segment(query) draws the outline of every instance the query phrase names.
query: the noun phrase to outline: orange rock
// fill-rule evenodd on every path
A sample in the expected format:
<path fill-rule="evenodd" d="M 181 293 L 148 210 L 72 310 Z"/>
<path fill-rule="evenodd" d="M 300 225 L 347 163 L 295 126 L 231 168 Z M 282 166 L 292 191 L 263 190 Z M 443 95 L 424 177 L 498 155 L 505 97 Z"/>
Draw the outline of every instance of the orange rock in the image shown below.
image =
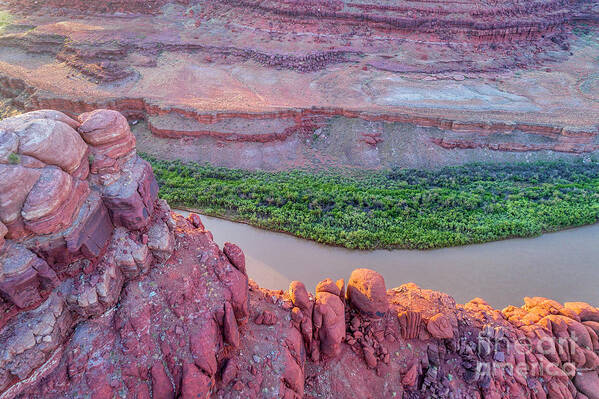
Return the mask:
<path fill-rule="evenodd" d="M 599 309 L 596 308 L 586 303 L 582 302 L 567 302 L 563 305 L 568 309 L 570 309 L 576 313 L 580 317 L 581 321 L 590 321 L 599 322 Z"/>
<path fill-rule="evenodd" d="M 316 287 L 316 293 L 323 292 L 327 292 L 337 296 L 340 296 L 340 290 L 336 283 L 334 282 L 329 278 L 326 279 L 318 283 Z"/>
<path fill-rule="evenodd" d="M 355 269 L 352 273 L 348 282 L 346 294 L 347 299 L 350 304 L 364 314 L 370 317 L 382 317 L 387 311 L 388 305 L 385 282 L 383 277 L 377 272 L 367 269 Z"/>
<path fill-rule="evenodd" d="M 435 338 L 440 339 L 449 339 L 453 338 L 454 334 L 453 329 L 450 322 L 446 316 L 441 313 L 437 313 L 437 314 L 430 318 L 427 324 L 427 329 L 430 334 Z"/>
<path fill-rule="evenodd" d="M 398 314 L 399 321 L 402 329 L 402 337 L 405 339 L 414 339 L 418 338 L 420 331 L 421 326 L 422 316 L 420 312 L 410 311 L 406 311 Z"/>

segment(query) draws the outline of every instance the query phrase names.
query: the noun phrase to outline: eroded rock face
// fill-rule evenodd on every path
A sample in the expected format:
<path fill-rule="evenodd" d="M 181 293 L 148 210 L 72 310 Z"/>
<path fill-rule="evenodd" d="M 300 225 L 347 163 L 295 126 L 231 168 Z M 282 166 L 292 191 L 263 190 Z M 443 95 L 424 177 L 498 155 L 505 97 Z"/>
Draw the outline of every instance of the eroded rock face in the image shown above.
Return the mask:
<path fill-rule="evenodd" d="M 543 298 L 525 298 L 524 306 L 495 310 L 479 297 L 462 306 L 445 294 L 423 289 L 411 283 L 387 291 L 382 277 L 369 269 L 354 270 L 345 289 L 344 281 L 323 280 L 312 295 L 301 282 L 293 281 L 287 291 L 272 291 L 260 288 L 246 276 L 244 251 L 230 242 L 221 250 L 196 214 L 187 219 L 175 214 L 149 189 L 154 175 L 132 151 L 125 154 L 121 166 L 110 171 L 115 179 L 102 180 L 93 166 L 90 173 L 71 172 L 33 157 L 19 167 L 40 170 L 36 181 L 19 195 L 18 224 L 0 222 L 0 353 L 0 399 L 15 398 L 286 398 L 490 398 L 597 398 L 599 394 L 599 309 L 585 303 L 562 304 Z M 100 111 L 82 120 L 90 121 L 85 142 L 98 133 L 98 140 L 120 140 L 127 136 L 127 129 L 114 114 Z M 62 122 L 70 128 L 79 124 L 51 111 L 22 116 L 20 121 L 42 128 L 46 124 L 34 122 L 39 118 Z M 70 204 L 73 196 L 63 196 L 77 181 L 89 189 L 73 207 L 73 214 L 57 211 L 61 204 Z M 31 229 L 30 221 L 44 219 L 52 233 L 40 234 Z M 12 192 L 1 185 L 1 204 L 15 204 L 3 195 Z M 39 186 L 48 187 L 46 197 L 38 193 Z M 127 181 L 117 189 L 113 184 Z"/>
<path fill-rule="evenodd" d="M 26 379 L 53 356 L 79 321 L 99 315 L 116 304 L 125 281 L 148 271 L 154 255 L 147 246 L 147 231 L 115 229 L 120 219 L 111 218 L 105 203 L 107 194 L 95 170 L 90 174 L 88 154 L 91 150 L 77 130 L 81 124 L 59 112 L 43 110 L 0 121 L 0 285 L 0 335 L 5 343 L 0 375 L 0 391 L 12 397 L 22 389 L 20 381 Z M 163 207 L 158 213 L 149 212 L 157 199 L 157 190 L 146 188 L 152 186 L 153 175 L 123 169 L 112 172 L 127 180 L 141 193 L 138 205 L 146 211 L 136 210 L 133 205 L 129 213 L 143 216 L 143 220 L 136 220 L 135 226 L 165 225 L 170 216 Z M 145 171 L 146 163 L 135 156 L 134 147 L 129 150 L 129 159 Z M 110 193 L 110 200 L 115 201 L 129 193 L 116 190 Z M 133 135 L 120 124 L 119 137 L 126 135 L 134 142 Z M 168 227 L 164 237 L 172 242 L 172 231 Z M 113 125 L 107 124 L 105 130 L 117 129 Z M 99 110 L 98 115 L 115 113 Z"/>

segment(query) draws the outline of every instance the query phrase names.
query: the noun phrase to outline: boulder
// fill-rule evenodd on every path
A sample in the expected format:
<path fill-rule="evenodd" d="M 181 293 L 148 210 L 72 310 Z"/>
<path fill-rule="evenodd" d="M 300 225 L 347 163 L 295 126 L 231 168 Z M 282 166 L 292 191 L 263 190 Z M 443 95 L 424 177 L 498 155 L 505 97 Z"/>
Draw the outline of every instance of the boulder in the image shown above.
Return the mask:
<path fill-rule="evenodd" d="M 161 361 L 156 361 L 151 369 L 152 385 L 152 398 L 169 399 L 174 399 L 175 395 L 173 385 L 166 372 L 163 365 Z"/>
<path fill-rule="evenodd" d="M 163 262 L 167 261 L 170 257 L 174 248 L 174 237 L 168 228 L 167 224 L 161 220 L 159 220 L 151 226 L 148 232 L 148 247 L 156 258 Z"/>
<path fill-rule="evenodd" d="M 452 326 L 449 320 L 445 315 L 441 313 L 437 313 L 429 319 L 427 325 L 427 329 L 430 334 L 435 338 L 440 339 L 449 339 L 453 338 L 454 334 Z"/>
<path fill-rule="evenodd" d="M 245 275 L 247 275 L 246 268 L 245 260 L 245 256 L 242 250 L 237 245 L 227 242 L 224 245 L 223 252 L 227 257 L 233 266 L 234 266 Z"/>
<path fill-rule="evenodd" d="M 599 322 L 599 309 L 592 306 L 587 303 L 583 302 L 567 302 L 564 304 L 565 308 L 569 309 L 573 311 L 580 317 L 581 321 L 590 321 Z"/>
<path fill-rule="evenodd" d="M 205 230 L 205 226 L 203 224 L 199 215 L 195 213 L 190 213 L 187 219 L 189 220 L 189 221 L 194 227 L 203 231 Z M 228 243 L 225 243 L 225 248 L 227 244 Z"/>
<path fill-rule="evenodd" d="M 329 278 L 326 279 L 318 283 L 316 287 L 316 291 L 317 293 L 322 292 L 327 292 L 337 296 L 340 296 L 341 291 L 340 290 L 340 289 L 335 282 L 334 282 Z"/>
<path fill-rule="evenodd" d="M 576 371 L 576 375 L 573 381 L 575 386 L 578 391 L 585 395 L 590 399 L 599 399 L 599 376 L 596 370 L 589 371 L 585 370 Z"/>
<path fill-rule="evenodd" d="M 263 312 L 258 315 L 254 321 L 257 325 L 264 325 L 271 326 L 276 324 L 278 320 L 276 314 L 268 310 L 264 310 Z"/>
<path fill-rule="evenodd" d="M 105 203 L 110 212 L 113 223 L 117 226 L 122 226 L 130 230 L 138 230 L 147 226 L 150 220 L 150 216 L 153 212 L 158 193 L 158 186 L 154 176 L 150 165 L 145 161 L 139 158 L 131 160 L 122 174 L 119 179 L 104 188 L 102 194 Z"/>
<path fill-rule="evenodd" d="M 92 146 L 98 146 L 118 142 L 128 138 L 132 135 L 126 118 L 120 113 L 116 111 L 103 109 L 99 109 L 91 112 L 81 114 L 79 117 L 81 123 L 78 130 L 85 142 Z"/>
<path fill-rule="evenodd" d="M 313 325 L 318 334 L 320 345 L 320 353 L 324 356 L 334 358 L 340 354 L 340 346 L 342 341 L 345 336 L 345 313 L 344 306 L 338 295 L 324 291 L 316 293 L 316 299 L 314 305 L 313 318 Z"/>
<path fill-rule="evenodd" d="M 118 174 L 122 167 L 124 159 L 128 158 L 134 153 L 136 141 L 134 136 L 125 117 L 116 111 L 101 109 L 80 115 L 81 125 L 78 130 L 83 138 L 90 146 L 93 161 L 92 164 L 92 172 L 101 175 L 105 178 L 112 179 L 106 175 L 114 174 Z"/>
<path fill-rule="evenodd" d="M 49 165 L 54 165 L 59 167 L 67 173 L 74 173 L 80 166 L 82 162 L 87 162 L 86 154 L 89 149 L 78 133 L 71 127 L 63 122 L 46 119 L 33 120 L 14 132 L 19 138 L 19 153 L 33 157 Z"/>
<path fill-rule="evenodd" d="M 402 378 L 401 382 L 404 387 L 414 387 L 416 384 L 418 379 L 419 373 L 419 367 L 418 363 L 414 363 L 407 372 Z"/>
<path fill-rule="evenodd" d="M 382 317 L 387 311 L 388 305 L 385 282 L 383 277 L 377 272 L 367 269 L 355 269 L 352 273 L 347 285 L 346 298 L 351 305 L 362 313 L 370 317 Z"/>
<path fill-rule="evenodd" d="M 289 348 L 283 348 L 282 365 L 283 370 L 282 375 L 283 386 L 288 387 L 282 397 L 285 398 L 303 398 L 304 386 L 304 374 L 302 365 L 298 364 L 297 359 L 290 353 Z"/>
<path fill-rule="evenodd" d="M 219 340 L 217 327 L 213 319 L 199 324 L 198 328 L 190 334 L 190 349 L 195 365 L 206 374 L 210 376 L 214 376 L 218 370 L 216 357 L 217 347 Z"/>
<path fill-rule="evenodd" d="M 59 282 L 53 270 L 49 268 L 47 263 L 21 245 L 13 242 L 8 242 L 0 253 L 0 294 L 20 308 L 26 308 L 40 301 L 40 289 L 47 289 L 51 288 Z"/>
<path fill-rule="evenodd" d="M 32 169 L 17 165 L 10 165 L 0 164 L 0 220 L 5 224 L 8 229 L 8 238 L 18 235 L 16 231 L 11 231 L 11 226 L 18 222 L 18 220 L 22 220 L 21 214 L 21 210 L 26 199 L 29 193 L 40 177 L 42 172 L 38 169 Z"/>
<path fill-rule="evenodd" d="M 192 363 L 183 363 L 183 372 L 180 399 L 208 399 L 210 396 L 210 388 L 212 385 L 212 380 L 204 374 Z"/>
<path fill-rule="evenodd" d="M 13 130 L 18 129 L 22 126 L 27 124 L 35 120 L 46 120 L 62 122 L 74 129 L 79 127 L 80 123 L 74 120 L 61 112 L 53 110 L 36 110 L 38 111 L 33 111 L 0 121 L 0 129 Z"/>
<path fill-rule="evenodd" d="M 224 322 L 223 320 L 224 338 L 225 342 L 235 348 L 239 347 L 240 342 L 240 338 L 239 331 L 233 308 L 229 302 L 226 302 L 224 306 Z"/>
<path fill-rule="evenodd" d="M 48 167 L 43 169 L 40 177 L 29 193 L 21 212 L 24 219 L 29 221 L 39 219 L 46 216 L 51 213 L 55 212 L 70 196 L 73 186 L 73 180 L 71 176 L 60 169 L 55 167 Z"/>
<path fill-rule="evenodd" d="M 289 288 L 289 294 L 294 305 L 302 310 L 311 309 L 312 305 L 308 292 L 305 286 L 302 282 L 296 281 L 291 281 Z"/>
<path fill-rule="evenodd" d="M 73 178 L 68 174 L 56 167 L 47 167 L 42 170 L 42 175 L 31 190 L 23 206 L 21 213 L 23 217 L 25 226 L 29 231 L 39 235 L 50 234 L 69 227 L 78 213 L 90 190 L 87 182 Z"/>

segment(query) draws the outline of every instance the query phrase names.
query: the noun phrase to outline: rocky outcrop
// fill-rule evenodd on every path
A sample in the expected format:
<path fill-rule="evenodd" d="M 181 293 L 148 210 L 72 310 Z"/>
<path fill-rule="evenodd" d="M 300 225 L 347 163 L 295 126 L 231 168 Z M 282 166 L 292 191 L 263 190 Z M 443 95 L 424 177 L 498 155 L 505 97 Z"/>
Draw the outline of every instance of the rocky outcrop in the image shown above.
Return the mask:
<path fill-rule="evenodd" d="M 157 196 L 157 186 L 149 166 L 135 155 L 135 140 L 126 122 L 120 128 L 118 137 L 132 143 L 126 152 L 118 152 L 113 157 L 116 165 L 124 156 L 123 167 L 109 170 L 116 180 L 127 180 L 127 186 L 115 188 L 105 177 L 106 171 L 95 167 L 93 155 L 98 152 L 97 142 L 90 141 L 87 116 L 82 117 L 83 124 L 58 112 L 43 110 L 0 121 L 1 160 L 0 209 L 2 243 L 0 254 L 0 335 L 4 341 L 0 372 L 0 390 L 7 396 L 18 394 L 27 384 L 27 379 L 38 372 L 64 349 L 62 345 L 78 322 L 100 315 L 116 304 L 125 281 L 148 271 L 153 259 L 152 249 L 148 247 L 147 230 L 170 219 L 170 214 L 162 207 L 160 212 L 154 212 Z M 105 116 L 95 124 L 97 129 L 114 130 L 110 117 L 117 113 L 100 109 L 94 115 Z M 131 204 L 126 215 L 112 205 L 116 202 L 125 202 L 130 196 L 130 191 L 136 192 L 141 199 Z M 149 172 L 145 175 L 137 173 L 134 167 L 128 168 L 127 162 Z M 110 154 L 115 154 L 111 140 L 106 140 Z M 127 229 L 120 227 L 122 220 L 129 221 Z M 168 249 L 160 248 L 159 257 Z"/>
<path fill-rule="evenodd" d="M 525 298 L 523 306 L 496 310 L 479 298 L 461 306 L 446 294 L 423 289 L 410 283 L 388 290 L 381 275 L 365 268 L 354 271 L 347 281 L 322 280 L 311 294 L 302 282 L 294 281 L 285 292 L 262 289 L 247 277 L 243 250 L 230 242 L 220 249 L 195 213 L 186 218 L 171 212 L 166 203 L 157 199 L 152 171 L 136 156 L 131 134 L 120 115 L 102 110 L 81 117 L 79 122 L 49 110 L 3 121 L 0 142 L 16 156 L 4 157 L 0 166 L 23 168 L 18 176 L 32 176 L 38 179 L 11 192 L 16 181 L 0 180 L 2 218 L 0 238 L 0 398 L 220 398 L 463 398 L 482 399 L 508 398 L 593 399 L 599 394 L 599 309 L 580 301 L 563 304 L 543 298 Z M 47 136 L 79 143 L 84 150 L 56 155 L 40 150 L 33 156 L 21 152 L 21 136 L 42 149 L 51 147 Z M 101 157 L 106 168 L 93 164 Z M 78 183 L 87 190 L 72 191 Z M 40 195 L 42 184 L 47 195 Z"/>

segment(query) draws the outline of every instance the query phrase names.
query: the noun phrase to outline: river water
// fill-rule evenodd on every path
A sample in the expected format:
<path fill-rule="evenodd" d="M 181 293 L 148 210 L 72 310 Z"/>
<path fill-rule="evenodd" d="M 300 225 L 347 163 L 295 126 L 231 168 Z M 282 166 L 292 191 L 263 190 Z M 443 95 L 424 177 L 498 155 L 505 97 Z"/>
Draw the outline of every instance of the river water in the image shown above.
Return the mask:
<path fill-rule="evenodd" d="M 481 297 L 495 307 L 502 308 L 510 304 L 520 306 L 524 296 L 544 296 L 561 302 L 574 301 L 584 301 L 599 306 L 599 224 L 553 233 L 530 239 L 515 239 L 468 246 L 423 251 L 417 250 L 385 250 L 363 251 L 327 246 L 285 234 L 267 231 L 243 224 L 206 216 L 201 216 L 205 227 L 213 233 L 215 241 L 221 246 L 227 241 L 240 245 L 245 254 L 248 273 L 260 286 L 271 289 L 286 289 L 290 281 L 297 280 L 303 281 L 312 292 L 318 282 L 328 277 L 335 280 L 342 278 L 348 279 L 352 270 L 358 267 L 366 267 L 377 271 L 384 276 L 388 289 L 412 281 L 423 288 L 438 290 L 452 295 L 458 303 L 464 303 L 476 297 Z M 182 214 L 187 215 L 185 211 L 176 211 Z"/>

